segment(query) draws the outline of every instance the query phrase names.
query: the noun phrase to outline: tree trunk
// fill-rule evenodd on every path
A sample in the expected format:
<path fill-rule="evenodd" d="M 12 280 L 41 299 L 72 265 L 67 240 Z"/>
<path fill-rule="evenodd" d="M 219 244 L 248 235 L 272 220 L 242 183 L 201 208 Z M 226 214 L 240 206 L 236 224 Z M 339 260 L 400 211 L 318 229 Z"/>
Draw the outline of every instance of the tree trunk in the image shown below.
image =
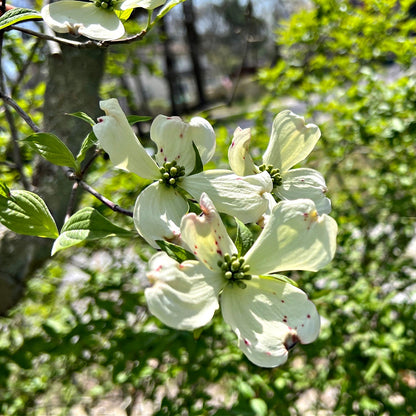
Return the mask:
<path fill-rule="evenodd" d="M 98 102 L 98 92 L 103 73 L 105 54 L 104 50 L 79 49 L 62 46 L 62 54 L 56 54 L 50 55 L 48 63 L 48 76 L 44 104 L 44 131 L 55 134 L 76 154 L 85 136 L 90 128 L 87 124 L 76 118 L 64 114 L 83 111 L 95 118 L 99 113 Z M 50 252 L 53 240 L 17 235 L 7 230 L 0 231 L 0 314 L 4 314 L 17 303 L 24 293 L 25 282 L 50 256 Z M 59 228 L 62 226 L 66 212 L 72 184 L 66 177 L 62 169 L 40 158 L 36 163 L 32 180 L 32 184 L 35 188 L 35 192 L 43 198 L 51 211 Z"/>
<path fill-rule="evenodd" d="M 169 95 L 171 110 L 171 114 L 178 115 L 180 112 L 178 101 L 179 96 L 178 91 L 178 82 L 177 75 L 175 69 L 175 60 L 173 55 L 170 49 L 170 41 L 166 26 L 165 19 L 160 20 L 160 31 L 162 39 L 164 56 L 165 64 L 165 69 L 164 74 L 168 85 Z"/>
<path fill-rule="evenodd" d="M 197 90 L 198 100 L 198 106 L 202 106 L 206 103 L 206 99 L 204 85 L 204 80 L 202 67 L 200 63 L 200 56 L 201 52 L 199 38 L 198 34 L 195 27 L 195 14 L 192 0 L 182 3 L 183 8 L 184 20 L 185 28 L 186 26 L 187 42 L 192 63 L 192 70 Z"/>

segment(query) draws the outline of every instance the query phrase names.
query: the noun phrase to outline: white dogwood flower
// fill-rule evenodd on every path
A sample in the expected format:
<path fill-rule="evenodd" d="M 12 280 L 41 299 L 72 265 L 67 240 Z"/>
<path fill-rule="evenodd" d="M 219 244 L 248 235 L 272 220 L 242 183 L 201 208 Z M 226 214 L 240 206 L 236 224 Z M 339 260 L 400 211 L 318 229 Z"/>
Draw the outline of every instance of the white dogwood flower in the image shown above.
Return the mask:
<path fill-rule="evenodd" d="M 193 118 L 187 124 L 178 117 L 157 116 L 151 125 L 150 136 L 157 146 L 155 160 L 148 154 L 135 135 L 116 98 L 99 102 L 106 115 L 98 118 L 98 122 L 93 128 L 101 146 L 109 155 L 111 160 L 116 167 L 132 172 L 143 178 L 155 181 L 141 192 L 136 201 L 134 209 L 134 221 L 139 234 L 154 247 L 158 247 L 155 240 L 165 240 L 180 243 L 178 239 L 180 234 L 179 226 L 183 215 L 188 212 L 188 202 L 184 196 L 185 192 L 198 200 L 202 192 L 206 192 L 218 207 L 220 211 L 236 217 L 245 222 L 256 222 L 267 209 L 268 202 L 264 195 L 272 190 L 272 183 L 268 174 L 250 176 L 242 178 L 230 171 L 224 170 L 215 170 L 193 173 L 199 162 L 204 166 L 212 157 L 215 150 L 215 133 L 208 121 L 200 117 Z"/>
<path fill-rule="evenodd" d="M 303 118 L 288 110 L 279 113 L 274 120 L 269 144 L 263 156 L 261 166 L 256 166 L 249 153 L 249 147 L 251 136 L 250 129 L 236 128 L 228 153 L 229 163 L 235 173 L 242 176 L 255 174 L 264 171 L 268 172 L 273 180 L 274 194 L 279 200 L 293 200 L 301 198 L 307 198 L 314 201 L 319 213 L 329 213 L 331 209 L 331 202 L 325 195 L 327 188 L 323 177 L 317 170 L 306 168 L 290 169 L 296 164 L 302 161 L 310 154 L 320 137 L 320 130 L 315 124 L 306 124 Z"/>
<path fill-rule="evenodd" d="M 73 0 L 64 0 L 48 4 L 42 8 L 41 13 L 43 19 L 48 26 L 57 33 L 70 33 L 76 35 L 81 35 L 96 40 L 112 40 L 117 39 L 123 36 L 125 31 L 122 21 L 119 19 L 123 11 L 139 7 L 151 10 L 165 3 L 166 0 L 127 0 L 123 1 L 115 0 L 98 0 L 85 2 Z"/>
<path fill-rule="evenodd" d="M 203 213 L 199 216 L 191 212 L 183 218 L 181 225 L 182 239 L 198 260 L 187 260 L 180 264 L 163 252 L 155 254 L 149 262 L 148 278 L 151 284 L 144 292 L 150 311 L 165 324 L 176 329 L 191 330 L 204 326 L 211 320 L 216 309 L 220 306 L 223 317 L 237 335 L 239 346 L 251 362 L 264 367 L 275 367 L 287 361 L 288 351 L 298 342 L 306 344 L 315 340 L 319 334 L 320 318 L 314 305 L 301 290 L 292 285 L 282 276 L 270 274 L 289 270 L 303 270 L 316 271 L 326 265 L 334 257 L 337 229 L 336 221 L 325 214 L 319 216 L 312 200 L 280 201 L 274 209 L 269 220 L 256 241 L 243 257 L 238 254 L 236 247 L 228 235 L 219 215 L 208 196 L 203 194 L 199 203 Z"/>

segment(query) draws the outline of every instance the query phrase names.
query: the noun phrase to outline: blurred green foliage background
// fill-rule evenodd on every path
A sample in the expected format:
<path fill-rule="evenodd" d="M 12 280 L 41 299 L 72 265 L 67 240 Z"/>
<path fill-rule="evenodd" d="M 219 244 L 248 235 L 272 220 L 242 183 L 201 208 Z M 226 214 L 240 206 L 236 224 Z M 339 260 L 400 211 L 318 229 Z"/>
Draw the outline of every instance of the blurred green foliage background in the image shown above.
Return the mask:
<path fill-rule="evenodd" d="M 315 0 L 313 6 L 295 14 L 278 29 L 276 40 L 281 57 L 274 66 L 260 69 L 255 79 L 258 95 L 244 97 L 244 102 L 236 101 L 229 115 L 215 121 L 213 111 L 204 114 L 213 121 L 218 136 L 217 165 L 227 167 L 226 156 L 231 133 L 243 118 L 253 123 L 253 154 L 261 154 L 267 145 L 273 115 L 287 107 L 295 106 L 297 112 L 321 127 L 322 139 L 304 165 L 318 169 L 326 178 L 333 207 L 332 215 L 339 224 L 338 251 L 332 263 L 317 273 L 294 273 L 290 275 L 310 295 L 322 317 L 322 333 L 313 344 L 296 347 L 286 364 L 276 369 L 262 369 L 250 364 L 236 346 L 235 337 L 219 316 L 199 334 L 170 330 L 148 314 L 143 294 L 145 262 L 152 252 L 139 241 L 111 240 L 70 250 L 54 258 L 29 281 L 26 297 L 0 323 L 0 414 L 9 415 L 251 415 L 255 416 L 332 415 L 416 415 L 416 256 L 415 239 L 416 199 L 415 185 L 416 173 L 416 82 L 414 60 L 416 49 L 416 25 L 411 1 L 375 0 L 352 1 Z M 105 174 L 100 190 L 122 206 L 130 207 L 143 184 L 135 175 L 113 171 L 108 161 L 99 160 L 90 176 L 91 182 Z M 132 228 L 131 220 L 117 216 L 87 196 L 84 203 L 95 207 L 119 224 Z M 247 113 L 246 102 L 254 106 Z"/>

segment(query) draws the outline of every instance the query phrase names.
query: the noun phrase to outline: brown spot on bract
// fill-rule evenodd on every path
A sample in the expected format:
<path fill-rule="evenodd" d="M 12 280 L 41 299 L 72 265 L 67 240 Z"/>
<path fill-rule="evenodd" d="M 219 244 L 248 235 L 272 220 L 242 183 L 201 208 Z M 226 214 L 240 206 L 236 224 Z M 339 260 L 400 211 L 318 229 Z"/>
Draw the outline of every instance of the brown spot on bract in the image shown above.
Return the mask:
<path fill-rule="evenodd" d="M 296 344 L 300 341 L 295 331 L 291 331 L 287 336 L 284 342 L 284 344 L 285 348 L 289 351 L 294 348 Z"/>

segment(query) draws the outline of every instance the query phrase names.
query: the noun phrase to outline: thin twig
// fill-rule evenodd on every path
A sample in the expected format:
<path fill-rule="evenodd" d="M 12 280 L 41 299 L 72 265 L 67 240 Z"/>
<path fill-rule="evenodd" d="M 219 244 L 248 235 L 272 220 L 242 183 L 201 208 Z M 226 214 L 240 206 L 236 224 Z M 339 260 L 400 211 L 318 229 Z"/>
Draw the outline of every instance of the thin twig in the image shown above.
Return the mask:
<path fill-rule="evenodd" d="M 40 39 L 37 39 L 35 43 L 33 44 L 29 54 L 27 58 L 19 70 L 19 73 L 11 88 L 11 96 L 15 96 L 17 90 L 21 85 L 21 83 L 29 67 L 32 63 L 36 52 L 40 45 L 41 41 Z"/>
<path fill-rule="evenodd" d="M 101 152 L 100 148 L 99 150 L 98 148 L 87 162 L 86 162 L 81 171 L 81 179 L 85 175 L 87 171 L 90 167 L 94 161 L 99 155 Z"/>
<path fill-rule="evenodd" d="M 12 142 L 13 148 L 13 158 L 18 172 L 20 176 L 20 180 L 25 190 L 29 190 L 30 186 L 29 182 L 24 173 L 22 159 L 20 149 L 18 142 L 18 135 L 14 120 L 12 115 L 7 104 L 4 102 L 4 111 L 7 121 L 9 125 Z"/>
<path fill-rule="evenodd" d="M 67 173 L 67 177 L 72 180 L 76 181 L 81 187 L 95 197 L 104 204 L 114 211 L 125 215 L 133 218 L 133 212 L 132 212 L 121 207 L 108 199 L 93 188 L 81 179 L 72 171 L 68 170 Z"/>
<path fill-rule="evenodd" d="M 68 222 L 67 221 L 71 216 L 73 212 L 76 200 L 77 191 L 79 186 L 79 182 L 77 180 L 73 185 L 68 203 L 68 205 L 65 217 L 64 223 Z"/>
<path fill-rule="evenodd" d="M 125 215 L 131 217 L 133 217 L 133 212 L 127 210 L 121 207 L 108 199 L 99 193 L 94 189 L 86 183 L 80 179 L 79 183 L 83 188 L 85 190 L 91 194 L 111 209 L 115 212 L 117 212 Z"/>
<path fill-rule="evenodd" d="M 0 165 L 4 165 L 5 166 L 11 170 L 16 170 L 17 168 L 16 164 L 8 161 L 7 160 L 5 161 L 0 161 Z"/>
<path fill-rule="evenodd" d="M 140 33 L 126 38 L 113 40 L 103 41 L 97 41 L 89 40 L 85 42 L 80 42 L 60 37 L 48 35 L 43 33 L 38 32 L 22 27 L 15 25 L 11 25 L 5 30 L 17 30 L 30 35 L 43 39 L 57 42 L 65 45 L 82 49 L 85 48 L 106 48 L 111 45 L 126 44 L 141 40 L 146 34 L 149 30 L 143 29 Z"/>
<path fill-rule="evenodd" d="M 5 97 L 4 90 L 5 92 L 5 86 L 3 69 L 2 58 L 4 32 L 3 29 L 0 33 L 0 97 L 3 98 L 4 108 L 4 112 L 7 122 L 9 125 L 13 149 L 13 159 L 20 176 L 20 180 L 23 186 L 26 190 L 30 189 L 30 184 L 24 173 L 23 164 L 20 149 L 18 142 L 18 134 L 14 120 L 13 116 L 9 108 L 9 104 Z M 6 7 L 4 1 L 2 3 L 2 7 Z"/>
<path fill-rule="evenodd" d="M 19 115 L 29 126 L 36 133 L 41 131 L 39 127 L 35 124 L 31 118 L 14 100 L 10 97 L 6 95 L 1 91 L 0 92 L 0 98 L 2 98 L 5 103 L 15 109 L 15 110 Z"/>

